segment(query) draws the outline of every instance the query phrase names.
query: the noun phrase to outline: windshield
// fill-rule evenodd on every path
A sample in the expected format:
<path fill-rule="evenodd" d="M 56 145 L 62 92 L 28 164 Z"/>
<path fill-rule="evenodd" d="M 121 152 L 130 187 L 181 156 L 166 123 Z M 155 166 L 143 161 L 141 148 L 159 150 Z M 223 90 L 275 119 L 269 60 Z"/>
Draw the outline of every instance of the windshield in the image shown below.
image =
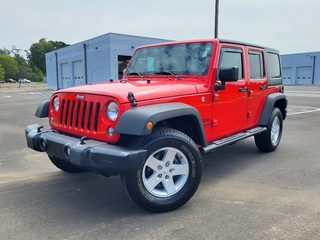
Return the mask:
<path fill-rule="evenodd" d="M 126 72 L 126 75 L 161 74 L 170 74 L 193 75 L 207 75 L 209 64 L 211 57 L 213 47 L 213 43 L 209 42 L 204 42 L 202 43 L 174 44 L 163 46 L 158 46 L 138 49 L 135 53 L 129 66 Z"/>

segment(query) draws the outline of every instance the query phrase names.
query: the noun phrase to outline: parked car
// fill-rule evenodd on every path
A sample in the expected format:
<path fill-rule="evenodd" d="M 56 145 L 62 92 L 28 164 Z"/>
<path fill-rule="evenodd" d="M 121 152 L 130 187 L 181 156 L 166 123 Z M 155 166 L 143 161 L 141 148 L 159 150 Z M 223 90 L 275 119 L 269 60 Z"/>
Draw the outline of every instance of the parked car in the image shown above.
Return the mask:
<path fill-rule="evenodd" d="M 10 78 L 4 80 L 6 81 L 4 82 L 9 83 L 16 83 L 16 80 L 14 80 Z"/>
<path fill-rule="evenodd" d="M 31 83 L 31 81 L 25 78 L 20 78 L 18 81 L 21 83 Z"/>

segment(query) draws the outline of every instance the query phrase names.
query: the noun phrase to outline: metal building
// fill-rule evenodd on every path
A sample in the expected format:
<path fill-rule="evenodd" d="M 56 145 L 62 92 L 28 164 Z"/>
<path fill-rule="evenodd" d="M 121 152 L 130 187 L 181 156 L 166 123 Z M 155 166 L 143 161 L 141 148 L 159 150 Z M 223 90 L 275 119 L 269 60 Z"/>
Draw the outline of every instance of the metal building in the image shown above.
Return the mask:
<path fill-rule="evenodd" d="M 46 54 L 46 65 L 47 75 L 46 79 L 49 89 L 65 88 L 90 83 L 106 81 L 112 79 L 121 79 L 124 70 L 136 47 L 143 45 L 164 42 L 173 40 L 161 39 L 112 33 L 107 34 L 90 39 Z M 281 55 L 283 83 L 286 85 L 296 85 L 300 84 L 309 85 L 320 85 L 320 52 L 308 52 L 310 53 L 287 54 Z"/>
<path fill-rule="evenodd" d="M 288 54 L 282 55 L 281 54 L 283 83 L 287 85 L 320 85 L 320 52 L 307 52 L 309 53 Z"/>
<path fill-rule="evenodd" d="M 143 45 L 164 42 L 173 40 L 160 39 L 144 37 L 113 33 L 107 33 L 107 34 L 90 39 L 46 54 L 47 85 L 49 89 L 65 88 L 90 83 L 106 81 L 112 79 L 121 79 L 123 71 L 130 59 L 136 47 Z"/>

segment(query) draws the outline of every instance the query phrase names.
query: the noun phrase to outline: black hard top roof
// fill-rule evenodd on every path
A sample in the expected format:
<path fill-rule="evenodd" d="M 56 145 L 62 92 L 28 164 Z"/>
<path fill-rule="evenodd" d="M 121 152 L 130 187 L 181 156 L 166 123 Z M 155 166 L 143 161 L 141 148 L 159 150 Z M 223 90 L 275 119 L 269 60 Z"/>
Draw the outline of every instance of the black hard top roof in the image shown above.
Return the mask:
<path fill-rule="evenodd" d="M 251 43 L 238 41 L 225 39 L 220 39 L 220 38 L 218 39 L 220 43 L 225 43 L 236 44 L 248 46 L 260 48 L 262 48 L 266 50 L 272 52 L 276 52 L 276 53 L 280 52 L 276 49 L 275 49 L 268 47 L 260 45 L 254 44 Z"/>

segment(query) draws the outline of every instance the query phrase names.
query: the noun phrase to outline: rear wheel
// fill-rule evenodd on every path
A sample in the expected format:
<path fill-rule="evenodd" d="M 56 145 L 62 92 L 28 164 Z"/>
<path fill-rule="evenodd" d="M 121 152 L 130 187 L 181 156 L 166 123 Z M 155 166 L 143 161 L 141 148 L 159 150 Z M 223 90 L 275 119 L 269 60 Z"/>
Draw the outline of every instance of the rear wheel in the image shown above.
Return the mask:
<path fill-rule="evenodd" d="M 52 163 L 58 168 L 63 171 L 70 173 L 76 173 L 85 172 L 86 170 L 80 167 L 73 165 L 72 164 L 61 160 L 52 156 L 48 156 Z"/>
<path fill-rule="evenodd" d="M 121 175 L 122 180 L 127 191 L 132 200 L 139 206 L 149 211 L 158 212 L 170 211 L 179 207 L 186 203 L 195 193 L 201 181 L 202 169 L 202 161 L 200 153 L 194 142 L 186 135 L 176 130 L 167 128 L 160 128 L 155 130 L 152 134 L 138 139 L 133 143 L 132 147 L 136 149 L 147 149 L 147 156 L 143 165 L 138 171 Z"/>
<path fill-rule="evenodd" d="M 281 111 L 277 108 L 274 108 L 270 116 L 270 118 L 267 126 L 267 130 L 264 132 L 255 136 L 255 143 L 258 149 L 268 152 L 274 151 L 278 146 L 280 143 L 281 138 L 282 134 L 283 124 L 283 120 Z"/>

